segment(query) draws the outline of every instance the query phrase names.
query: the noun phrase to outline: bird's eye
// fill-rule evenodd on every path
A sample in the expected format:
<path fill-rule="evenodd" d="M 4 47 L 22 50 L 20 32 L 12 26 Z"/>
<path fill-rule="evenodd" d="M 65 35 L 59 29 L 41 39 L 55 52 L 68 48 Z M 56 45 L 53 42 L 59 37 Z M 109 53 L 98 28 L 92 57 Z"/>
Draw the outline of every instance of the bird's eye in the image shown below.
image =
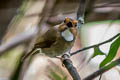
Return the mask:
<path fill-rule="evenodd" d="M 72 27 L 72 23 L 70 22 L 68 23 L 67 24 L 68 27 Z"/>
<path fill-rule="evenodd" d="M 72 21 L 75 27 L 77 26 L 78 22 L 77 20 L 74 20 Z"/>
<path fill-rule="evenodd" d="M 75 24 L 75 27 L 77 27 L 77 24 Z"/>
<path fill-rule="evenodd" d="M 69 23 L 70 22 L 70 18 L 65 18 L 64 23 Z"/>

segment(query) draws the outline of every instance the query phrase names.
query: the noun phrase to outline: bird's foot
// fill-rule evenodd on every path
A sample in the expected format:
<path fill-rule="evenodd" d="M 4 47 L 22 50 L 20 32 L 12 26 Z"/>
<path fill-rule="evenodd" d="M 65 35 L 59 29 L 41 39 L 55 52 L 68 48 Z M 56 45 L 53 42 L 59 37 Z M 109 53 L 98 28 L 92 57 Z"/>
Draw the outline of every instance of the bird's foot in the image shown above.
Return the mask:
<path fill-rule="evenodd" d="M 70 58 L 71 54 L 70 56 L 70 53 L 66 53 L 62 55 L 62 61 L 63 61 Z"/>
<path fill-rule="evenodd" d="M 61 56 L 55 56 L 55 58 L 60 59 L 63 63 L 64 60 L 69 59 L 71 55 L 68 53 L 66 53 Z M 63 56 L 67 55 L 66 56 L 66 57 Z"/>
<path fill-rule="evenodd" d="M 61 60 L 61 57 L 60 56 L 56 56 L 54 57 Z"/>
<path fill-rule="evenodd" d="M 54 58 L 60 59 L 61 63 L 62 61 L 62 66 L 64 67 L 63 61 L 69 59 L 71 55 L 68 53 L 66 53 L 61 56 L 62 57 L 57 56 Z"/>

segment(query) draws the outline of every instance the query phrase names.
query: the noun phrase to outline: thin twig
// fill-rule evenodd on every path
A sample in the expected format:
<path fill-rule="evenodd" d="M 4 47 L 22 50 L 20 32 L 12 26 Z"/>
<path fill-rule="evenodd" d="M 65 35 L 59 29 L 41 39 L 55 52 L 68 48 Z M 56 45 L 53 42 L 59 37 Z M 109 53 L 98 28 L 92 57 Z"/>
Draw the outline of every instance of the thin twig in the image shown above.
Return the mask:
<path fill-rule="evenodd" d="M 105 41 L 91 46 L 83 48 L 72 53 L 70 53 L 71 56 L 83 51 L 93 48 L 97 46 L 99 46 L 107 43 L 112 41 L 117 37 L 120 35 L 120 33 L 118 33 L 118 34 L 109 39 Z"/>
<path fill-rule="evenodd" d="M 86 5 L 88 0 L 79 0 L 79 7 L 77 13 L 78 26 L 80 28 L 84 23 L 84 17 Z"/>
<path fill-rule="evenodd" d="M 86 5 L 87 0 L 79 0 L 79 7 L 77 13 L 77 18 L 82 17 L 84 16 Z"/>
<path fill-rule="evenodd" d="M 119 64 L 120 64 L 120 58 L 112 62 L 106 66 L 97 71 L 83 79 L 84 80 L 93 80 L 93 79 L 107 71 L 116 66 Z"/>
<path fill-rule="evenodd" d="M 102 4 L 97 4 L 93 7 L 96 8 L 108 7 L 120 7 L 120 3 L 113 3 L 111 4 L 106 3 Z"/>

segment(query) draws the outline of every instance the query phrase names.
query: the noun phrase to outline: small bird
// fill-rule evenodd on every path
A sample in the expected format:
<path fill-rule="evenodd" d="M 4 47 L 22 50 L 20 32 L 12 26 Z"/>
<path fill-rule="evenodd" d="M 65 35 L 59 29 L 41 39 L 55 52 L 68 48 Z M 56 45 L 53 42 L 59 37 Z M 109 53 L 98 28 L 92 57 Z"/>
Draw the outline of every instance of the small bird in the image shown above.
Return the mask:
<path fill-rule="evenodd" d="M 39 36 L 35 44 L 33 49 L 27 54 L 24 56 L 23 57 L 22 61 L 23 60 L 27 58 L 27 57 L 33 54 L 40 53 L 38 50 L 39 48 L 41 52 L 50 57 L 55 57 L 63 54 L 64 53 L 69 52 L 71 49 L 73 45 L 77 35 L 77 27 L 78 21 L 76 20 L 74 20 L 70 18 L 65 18 L 64 22 L 63 22 L 60 24 L 49 29 L 45 34 L 40 37 Z"/>

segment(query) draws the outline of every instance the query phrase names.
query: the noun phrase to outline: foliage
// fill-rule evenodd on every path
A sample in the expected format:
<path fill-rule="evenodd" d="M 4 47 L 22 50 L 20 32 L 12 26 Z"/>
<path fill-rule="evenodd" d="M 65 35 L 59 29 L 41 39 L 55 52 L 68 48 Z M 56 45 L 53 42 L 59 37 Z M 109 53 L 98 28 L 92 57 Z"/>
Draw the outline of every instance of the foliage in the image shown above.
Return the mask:
<path fill-rule="evenodd" d="M 57 73 L 58 72 L 53 71 L 51 73 L 51 79 L 54 80 L 67 80 L 67 77 L 66 76 L 62 77 Z"/>
<path fill-rule="evenodd" d="M 94 47 L 94 53 L 92 57 L 93 58 L 98 55 L 107 55 L 101 51 L 98 46 L 96 47 Z"/>
<path fill-rule="evenodd" d="M 63 70 L 58 66 L 56 64 L 55 67 L 53 69 L 51 68 L 47 70 L 50 71 L 48 77 L 52 80 L 67 80 L 67 77 Z"/>
<path fill-rule="evenodd" d="M 107 64 L 113 60 L 116 55 L 120 45 L 120 33 L 117 34 L 119 34 L 119 38 L 118 36 L 117 39 L 111 44 L 110 49 L 108 53 L 108 55 L 105 55 L 106 54 L 102 52 L 99 47 L 100 45 L 99 46 L 95 46 L 94 49 L 94 53 L 92 57 L 93 58 L 97 56 L 98 55 L 104 55 L 107 57 L 101 62 L 99 67 L 101 68 L 105 66 Z"/>
<path fill-rule="evenodd" d="M 117 53 L 118 48 L 119 50 L 120 42 L 120 36 L 111 44 L 110 49 L 106 58 L 101 62 L 100 67 L 101 68 L 113 60 Z"/>

